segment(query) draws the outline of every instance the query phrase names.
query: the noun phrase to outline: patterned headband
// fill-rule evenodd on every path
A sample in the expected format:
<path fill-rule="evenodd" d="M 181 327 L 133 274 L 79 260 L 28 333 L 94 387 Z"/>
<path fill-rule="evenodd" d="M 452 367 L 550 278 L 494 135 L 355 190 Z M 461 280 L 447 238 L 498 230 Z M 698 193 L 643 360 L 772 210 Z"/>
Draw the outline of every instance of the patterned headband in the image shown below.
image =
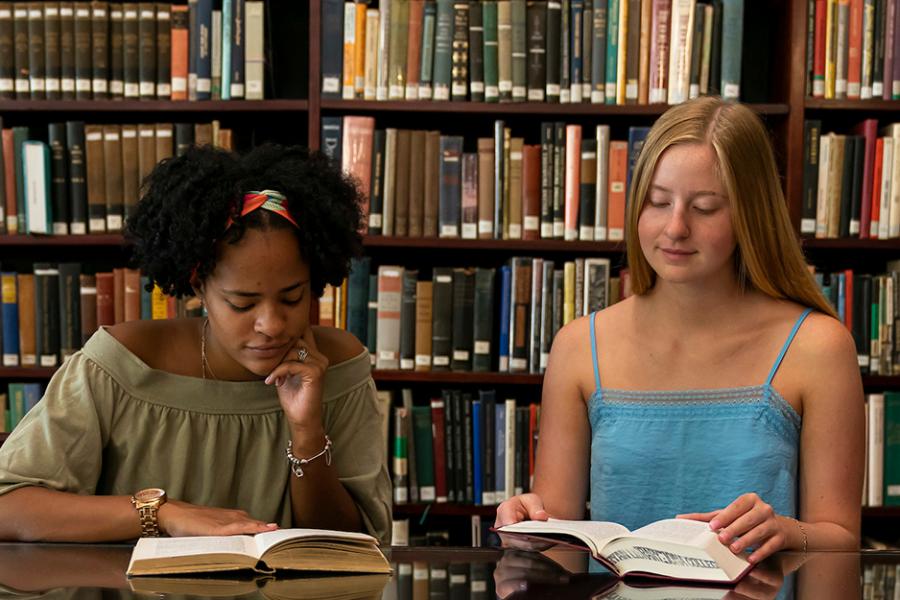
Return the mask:
<path fill-rule="evenodd" d="M 245 194 L 243 198 L 243 204 L 239 215 L 242 217 L 260 208 L 268 210 L 281 216 L 287 220 L 299 229 L 299 226 L 295 219 L 289 214 L 287 199 L 279 192 L 272 190 L 264 190 L 260 191 L 252 191 Z M 226 232 L 234 223 L 233 219 L 229 217 L 225 228 Z"/>

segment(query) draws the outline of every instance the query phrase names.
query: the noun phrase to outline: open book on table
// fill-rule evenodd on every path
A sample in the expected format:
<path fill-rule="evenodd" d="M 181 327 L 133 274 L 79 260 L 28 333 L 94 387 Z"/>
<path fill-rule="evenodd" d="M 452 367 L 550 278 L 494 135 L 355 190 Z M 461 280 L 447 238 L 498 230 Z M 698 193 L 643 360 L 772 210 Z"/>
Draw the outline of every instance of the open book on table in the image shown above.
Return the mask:
<path fill-rule="evenodd" d="M 573 521 L 550 519 L 546 521 L 525 521 L 497 528 L 500 534 L 520 534 L 565 542 L 575 538 L 579 545 L 586 546 L 595 558 L 619 577 L 628 576 L 658 578 L 718 584 L 734 584 L 753 567 L 744 556 L 736 555 L 718 540 L 716 533 L 710 530 L 708 523 L 683 519 L 671 519 L 654 522 L 632 532 L 615 522 Z"/>
<path fill-rule="evenodd" d="M 319 529 L 283 529 L 255 535 L 163 538 L 141 538 L 135 546 L 127 571 L 129 576 L 207 573 L 241 570 L 251 570 L 261 573 L 272 573 L 279 570 L 360 573 L 391 573 L 390 565 L 379 549 L 377 540 L 367 534 Z"/>
<path fill-rule="evenodd" d="M 215 578 L 157 577 L 138 577 L 128 580 L 133 592 L 154 595 L 202 596 L 210 598 L 234 598 L 240 596 L 258 596 L 270 600 L 380 600 L 384 589 L 390 579 L 388 574 L 345 574 L 336 576 L 292 578 L 276 578 L 267 575 L 257 579 L 240 580 Z"/>

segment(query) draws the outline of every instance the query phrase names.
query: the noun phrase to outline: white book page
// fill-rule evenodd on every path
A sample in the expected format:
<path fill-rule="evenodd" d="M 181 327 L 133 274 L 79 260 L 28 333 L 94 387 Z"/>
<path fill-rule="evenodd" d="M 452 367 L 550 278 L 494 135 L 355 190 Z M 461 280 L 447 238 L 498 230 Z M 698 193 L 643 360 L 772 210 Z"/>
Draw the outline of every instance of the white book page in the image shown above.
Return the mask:
<path fill-rule="evenodd" d="M 133 554 L 132 560 L 139 560 L 169 557 L 194 556 L 208 554 L 241 554 L 256 557 L 256 549 L 253 538 L 249 536 L 209 536 L 205 537 L 145 538 L 141 538 L 136 545 Z"/>
<path fill-rule="evenodd" d="M 684 519 L 666 519 L 649 524 L 632 532 L 630 536 L 689 545 L 702 546 L 705 539 L 713 533 L 707 522 Z"/>
<path fill-rule="evenodd" d="M 628 529 L 617 523 L 593 521 L 583 521 L 561 520 L 551 518 L 547 521 L 524 521 L 502 527 L 498 531 L 505 532 L 543 534 L 562 534 L 571 535 L 581 540 L 590 547 L 593 553 L 598 554 L 600 550 L 610 539 L 628 534 Z"/>
<path fill-rule="evenodd" d="M 378 544 L 374 537 L 361 533 L 332 530 L 289 528 L 258 534 L 251 540 L 255 545 L 256 556 L 260 557 L 267 551 L 277 545 L 290 540 L 306 538 L 325 538 Z"/>

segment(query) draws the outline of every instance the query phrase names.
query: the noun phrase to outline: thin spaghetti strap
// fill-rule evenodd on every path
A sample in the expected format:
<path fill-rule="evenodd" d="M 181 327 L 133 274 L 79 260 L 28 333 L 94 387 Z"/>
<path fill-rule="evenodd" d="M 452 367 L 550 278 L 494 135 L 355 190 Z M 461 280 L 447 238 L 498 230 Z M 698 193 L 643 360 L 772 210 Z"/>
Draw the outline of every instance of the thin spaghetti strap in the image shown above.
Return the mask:
<path fill-rule="evenodd" d="M 766 381 L 766 385 L 770 385 L 790 345 L 801 325 L 807 316 L 812 312 L 812 308 L 807 308 L 798 318 L 794 325 L 775 362 L 770 372 Z"/>
<path fill-rule="evenodd" d="M 591 351 L 593 364 L 593 368 L 596 390 L 600 390 L 600 382 L 598 361 L 597 356 L 595 325 L 595 318 L 597 313 L 596 311 L 591 313 L 590 318 L 590 329 Z"/>

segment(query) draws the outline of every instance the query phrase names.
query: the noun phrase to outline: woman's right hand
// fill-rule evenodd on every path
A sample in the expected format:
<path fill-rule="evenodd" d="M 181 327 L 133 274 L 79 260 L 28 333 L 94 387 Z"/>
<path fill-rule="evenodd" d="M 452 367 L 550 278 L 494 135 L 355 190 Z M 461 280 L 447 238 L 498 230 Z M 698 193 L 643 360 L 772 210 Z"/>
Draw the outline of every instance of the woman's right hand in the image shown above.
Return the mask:
<path fill-rule="evenodd" d="M 532 493 L 528 493 L 518 495 L 508 499 L 499 505 L 494 525 L 496 528 L 526 520 L 535 520 L 546 521 L 549 517 L 548 513 L 545 511 L 542 499 L 536 494 Z"/>
<path fill-rule="evenodd" d="M 254 534 L 277 530 L 279 526 L 275 523 L 267 523 L 250 517 L 246 511 L 234 509 L 226 509 L 201 506 L 170 499 L 159 508 L 158 515 L 159 525 L 162 532 L 170 537 L 193 536 L 216 536 Z"/>

